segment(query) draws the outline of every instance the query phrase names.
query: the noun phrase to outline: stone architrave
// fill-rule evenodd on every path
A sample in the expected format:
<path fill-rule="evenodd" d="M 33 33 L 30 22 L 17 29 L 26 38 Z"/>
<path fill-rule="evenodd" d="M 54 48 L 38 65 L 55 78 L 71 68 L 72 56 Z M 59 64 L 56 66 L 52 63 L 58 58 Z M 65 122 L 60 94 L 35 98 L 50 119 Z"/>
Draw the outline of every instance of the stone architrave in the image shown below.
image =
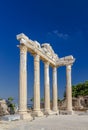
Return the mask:
<path fill-rule="evenodd" d="M 34 115 L 37 116 L 42 116 L 43 114 L 40 110 L 40 56 L 37 54 L 35 54 L 34 57 Z"/>
<path fill-rule="evenodd" d="M 21 117 L 21 119 L 24 119 L 31 118 L 29 113 L 28 115 L 27 112 L 27 47 L 23 45 L 21 45 L 19 46 L 20 50 L 20 74 L 19 89 L 19 113 Z"/>
<path fill-rule="evenodd" d="M 44 94 L 45 104 L 45 114 L 50 114 L 50 89 L 49 76 L 49 62 L 44 62 L 44 84 L 45 94 L 44 92 L 45 96 Z"/>
<path fill-rule="evenodd" d="M 57 68 L 55 67 L 53 67 L 53 110 L 54 112 L 58 112 L 58 108 L 57 105 L 58 107 L 57 100 L 58 100 L 57 97 Z"/>
<path fill-rule="evenodd" d="M 72 111 L 72 92 L 71 79 L 71 65 L 67 65 L 66 68 L 66 95 L 67 107 L 67 111 L 71 113 Z"/>

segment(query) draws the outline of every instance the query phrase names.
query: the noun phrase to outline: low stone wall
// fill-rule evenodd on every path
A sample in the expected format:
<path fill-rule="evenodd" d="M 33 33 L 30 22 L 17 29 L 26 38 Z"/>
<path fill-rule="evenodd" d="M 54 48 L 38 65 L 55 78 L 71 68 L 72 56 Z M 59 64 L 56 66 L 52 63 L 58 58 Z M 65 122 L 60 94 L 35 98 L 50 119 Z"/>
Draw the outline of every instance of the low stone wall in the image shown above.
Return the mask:
<path fill-rule="evenodd" d="M 72 100 L 72 104 L 73 110 L 77 111 L 81 110 L 79 111 L 84 111 L 88 110 L 88 96 L 80 96 L 76 98 L 73 97 Z M 59 109 L 62 110 L 66 110 L 66 100 L 62 100 L 64 101 L 60 101 L 58 102 L 59 106 Z"/>

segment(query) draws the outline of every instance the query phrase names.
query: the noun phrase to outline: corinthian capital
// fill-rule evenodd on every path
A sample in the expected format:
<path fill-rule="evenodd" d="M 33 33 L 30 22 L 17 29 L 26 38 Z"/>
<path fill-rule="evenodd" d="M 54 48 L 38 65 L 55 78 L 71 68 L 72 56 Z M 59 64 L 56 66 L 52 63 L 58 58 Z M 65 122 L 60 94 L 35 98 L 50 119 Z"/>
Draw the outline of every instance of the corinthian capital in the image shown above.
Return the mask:
<path fill-rule="evenodd" d="M 66 68 L 69 70 L 71 70 L 71 68 L 72 64 L 68 64 L 67 66 L 66 64 Z"/>
<path fill-rule="evenodd" d="M 21 45 L 19 46 L 20 50 L 21 53 L 26 53 L 27 51 L 27 47 L 24 45 Z"/>

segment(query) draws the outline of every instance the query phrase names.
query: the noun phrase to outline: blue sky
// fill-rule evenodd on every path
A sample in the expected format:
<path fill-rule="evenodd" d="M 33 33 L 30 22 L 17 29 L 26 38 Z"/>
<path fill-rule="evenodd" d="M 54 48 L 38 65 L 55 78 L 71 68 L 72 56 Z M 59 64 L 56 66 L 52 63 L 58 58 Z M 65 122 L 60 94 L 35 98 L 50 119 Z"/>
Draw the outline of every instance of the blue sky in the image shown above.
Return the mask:
<path fill-rule="evenodd" d="M 14 98 L 18 96 L 19 76 L 19 50 L 16 46 L 20 43 L 16 40 L 16 35 L 23 32 L 25 34 L 30 38 L 33 40 L 36 40 L 41 43 L 48 42 L 49 42 L 55 51 L 59 56 L 59 57 L 63 57 L 71 54 L 77 59 L 72 67 L 72 84 L 76 84 L 80 82 L 85 82 L 83 81 L 88 80 L 88 1 L 86 0 L 32 0 L 1 0 L 0 3 L 0 97 L 4 97 L 5 98 L 11 96 L 15 97 Z M 59 67 L 58 70 L 58 95 L 61 99 L 65 90 L 66 82 L 66 72 L 65 67 Z M 33 58 L 29 53 L 28 55 L 28 96 L 31 97 L 33 96 Z M 44 67 L 42 62 L 40 62 L 41 70 L 41 97 L 45 96 L 44 95 L 44 71 L 43 67 Z M 52 68 L 50 68 L 50 76 L 51 96 L 52 94 Z"/>

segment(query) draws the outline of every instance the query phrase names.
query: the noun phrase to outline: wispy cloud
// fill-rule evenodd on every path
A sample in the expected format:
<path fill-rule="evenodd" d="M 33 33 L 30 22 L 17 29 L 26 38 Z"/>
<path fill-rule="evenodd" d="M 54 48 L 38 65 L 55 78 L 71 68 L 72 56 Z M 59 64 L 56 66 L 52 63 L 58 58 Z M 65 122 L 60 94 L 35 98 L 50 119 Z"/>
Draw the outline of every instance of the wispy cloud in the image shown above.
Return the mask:
<path fill-rule="evenodd" d="M 69 35 L 67 34 L 62 33 L 57 30 L 54 30 L 53 33 L 60 38 L 67 39 Z"/>
<path fill-rule="evenodd" d="M 64 39 L 68 39 L 69 35 L 65 33 L 62 33 L 57 30 L 54 30 L 54 32 L 53 30 L 51 34 L 53 34 L 60 38 Z M 49 34 L 50 34 L 50 33 L 49 32 Z"/>

